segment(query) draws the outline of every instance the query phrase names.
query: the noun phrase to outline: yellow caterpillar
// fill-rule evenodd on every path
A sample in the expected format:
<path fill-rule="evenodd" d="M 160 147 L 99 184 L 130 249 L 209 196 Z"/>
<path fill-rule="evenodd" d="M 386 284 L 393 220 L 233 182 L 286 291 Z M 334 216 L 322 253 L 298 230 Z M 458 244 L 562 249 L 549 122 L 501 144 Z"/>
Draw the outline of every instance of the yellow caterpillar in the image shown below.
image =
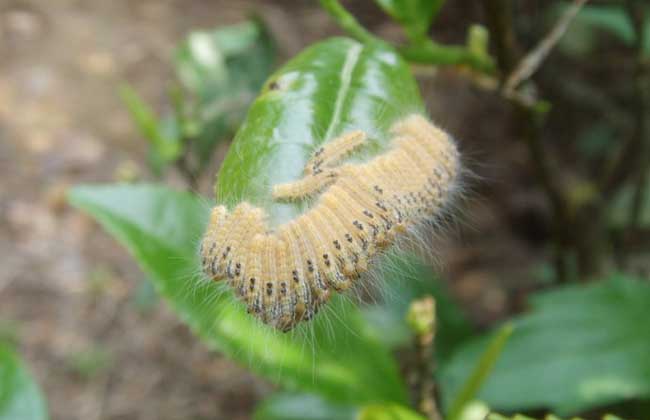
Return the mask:
<path fill-rule="evenodd" d="M 305 167 L 304 178 L 296 182 L 273 186 L 273 198 L 279 200 L 295 200 L 321 193 L 311 208 L 298 217 L 271 230 L 267 225 L 265 211 L 243 201 L 230 212 L 223 206 L 213 208 L 200 251 L 203 271 L 214 280 L 226 279 L 237 295 L 246 303 L 248 310 L 264 322 L 283 331 L 288 331 L 301 321 L 310 319 L 329 298 L 332 290 L 339 292 L 346 290 L 367 270 L 371 258 L 392 243 L 410 227 L 435 216 L 447 202 L 459 170 L 459 156 L 452 138 L 420 115 L 411 115 L 395 124 L 390 131 L 393 136 L 389 150 L 365 163 L 338 165 L 342 159 L 364 144 L 366 135 L 360 131 L 351 132 L 329 142 L 315 152 Z"/>

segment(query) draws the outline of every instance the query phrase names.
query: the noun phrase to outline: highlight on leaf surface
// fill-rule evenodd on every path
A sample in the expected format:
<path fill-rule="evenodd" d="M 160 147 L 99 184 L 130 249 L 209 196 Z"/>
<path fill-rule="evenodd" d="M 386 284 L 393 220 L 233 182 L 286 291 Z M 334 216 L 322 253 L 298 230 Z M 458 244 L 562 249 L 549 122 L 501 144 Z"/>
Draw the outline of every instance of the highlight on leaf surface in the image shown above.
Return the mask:
<path fill-rule="evenodd" d="M 452 138 L 423 117 L 416 86 L 406 67 L 393 51 L 382 45 L 362 45 L 348 39 L 333 39 L 320 45 L 318 50 L 308 49 L 273 76 L 251 110 L 235 140 L 220 172 L 217 186 L 218 204 L 213 210 L 201 246 L 201 260 L 204 273 L 214 280 L 224 279 L 255 316 L 279 330 L 288 331 L 301 321 L 311 319 L 335 291 L 341 292 L 351 287 L 372 264 L 372 258 L 428 220 L 434 220 L 447 205 L 458 181 L 459 156 Z M 391 73 L 397 73 L 408 82 L 398 88 L 390 80 Z M 376 85 L 385 82 L 387 89 L 378 90 Z"/>

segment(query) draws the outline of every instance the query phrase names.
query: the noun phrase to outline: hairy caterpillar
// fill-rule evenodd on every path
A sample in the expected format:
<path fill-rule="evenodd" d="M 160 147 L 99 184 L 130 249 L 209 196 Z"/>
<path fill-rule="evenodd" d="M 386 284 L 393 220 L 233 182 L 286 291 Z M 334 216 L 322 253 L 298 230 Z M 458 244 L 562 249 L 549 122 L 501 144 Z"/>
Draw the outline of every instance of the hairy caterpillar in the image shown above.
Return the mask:
<path fill-rule="evenodd" d="M 367 269 L 371 258 L 390 245 L 411 226 L 435 217 L 446 204 L 460 168 L 458 152 L 451 137 L 420 115 L 415 114 L 398 121 L 391 129 L 392 138 L 389 150 L 364 163 L 340 165 L 341 160 L 365 144 L 365 133 L 358 131 L 351 132 L 329 142 L 315 152 L 305 167 L 303 180 L 272 187 L 275 200 L 296 200 L 321 193 L 312 206 L 299 217 L 269 230 L 264 209 L 242 202 L 230 212 L 223 206 L 214 207 L 200 250 L 203 271 L 214 280 L 225 279 L 247 306 L 249 311 L 264 322 L 282 331 L 288 331 L 301 321 L 311 319 L 328 300 L 332 291 L 342 292 L 350 287 Z"/>

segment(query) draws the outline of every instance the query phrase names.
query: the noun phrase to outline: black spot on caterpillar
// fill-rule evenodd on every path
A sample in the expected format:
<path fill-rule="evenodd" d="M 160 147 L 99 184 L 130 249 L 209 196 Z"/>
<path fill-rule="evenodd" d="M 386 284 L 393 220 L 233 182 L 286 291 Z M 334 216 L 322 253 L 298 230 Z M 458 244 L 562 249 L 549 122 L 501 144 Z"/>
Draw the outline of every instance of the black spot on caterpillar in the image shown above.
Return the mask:
<path fill-rule="evenodd" d="M 301 321 L 310 319 L 329 298 L 332 290 L 341 292 L 349 288 L 368 267 L 372 258 L 392 244 L 412 226 L 435 217 L 448 204 L 450 191 L 456 182 L 460 167 L 458 152 L 450 136 L 419 115 L 411 115 L 397 122 L 391 130 L 393 137 L 389 150 L 364 163 L 338 165 L 341 159 L 365 143 L 365 133 L 358 131 L 348 133 L 327 143 L 316 151 L 305 167 L 305 177 L 299 181 L 274 186 L 273 195 L 276 200 L 295 200 L 321 193 L 311 208 L 297 218 L 270 230 L 266 223 L 264 211 L 245 202 L 239 203 L 230 214 L 224 206 L 214 207 L 201 247 L 203 270 L 213 280 L 226 279 L 248 307 L 248 311 L 266 323 L 282 331 L 289 331 Z M 247 288 L 241 281 L 250 278 Z"/>

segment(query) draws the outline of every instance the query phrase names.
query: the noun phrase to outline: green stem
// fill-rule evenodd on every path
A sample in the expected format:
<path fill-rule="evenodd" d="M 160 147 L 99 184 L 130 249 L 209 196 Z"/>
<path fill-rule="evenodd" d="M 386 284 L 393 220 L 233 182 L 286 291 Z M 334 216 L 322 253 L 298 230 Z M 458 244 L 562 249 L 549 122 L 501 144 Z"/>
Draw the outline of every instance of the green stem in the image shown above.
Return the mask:
<path fill-rule="evenodd" d="M 468 403 L 475 399 L 481 387 L 491 372 L 513 331 L 513 326 L 510 324 L 506 324 L 498 330 L 495 336 L 491 340 L 469 376 L 456 396 L 451 404 L 446 417 L 449 420 L 459 420 L 462 411 Z"/>
<path fill-rule="evenodd" d="M 427 40 L 420 44 L 415 44 L 399 48 L 400 54 L 406 59 L 411 62 L 424 64 L 445 65 L 466 65 L 480 72 L 490 74 L 494 73 L 495 69 L 495 64 L 489 56 L 481 56 L 474 53 L 464 46 L 445 45 L 441 45 L 431 40 Z"/>
<path fill-rule="evenodd" d="M 465 46 L 447 46 L 438 44 L 429 39 L 423 39 L 398 49 L 402 56 L 409 61 L 415 63 L 439 65 L 466 65 L 482 73 L 493 74 L 496 68 L 494 63 L 490 57 L 475 53 Z M 385 42 L 371 33 L 360 24 L 355 17 L 351 14 L 336 0 L 320 0 L 321 5 L 348 34 L 359 41 L 365 43 Z M 437 7 L 442 7 L 442 1 Z"/>
<path fill-rule="evenodd" d="M 353 15 L 348 12 L 339 2 L 338 0 L 319 0 L 322 6 L 346 32 L 359 41 L 365 43 L 371 43 L 381 41 L 380 39 L 376 37 L 362 26 Z"/>

